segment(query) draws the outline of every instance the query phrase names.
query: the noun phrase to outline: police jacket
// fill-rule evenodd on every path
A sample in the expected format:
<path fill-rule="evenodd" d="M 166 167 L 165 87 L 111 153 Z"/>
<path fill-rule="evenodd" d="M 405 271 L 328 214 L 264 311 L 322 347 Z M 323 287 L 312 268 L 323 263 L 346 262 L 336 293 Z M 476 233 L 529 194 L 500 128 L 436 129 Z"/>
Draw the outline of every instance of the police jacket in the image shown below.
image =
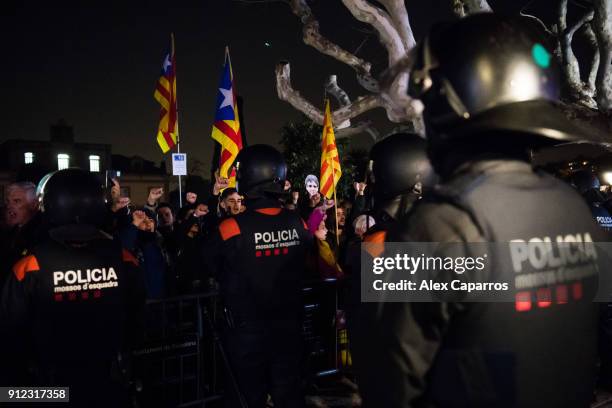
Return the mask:
<path fill-rule="evenodd" d="M 312 243 L 312 238 L 306 229 L 306 225 L 296 212 L 282 208 L 277 200 L 263 198 L 247 202 L 247 210 L 239 215 L 227 218 L 219 224 L 216 241 L 213 245 L 213 262 L 210 267 L 219 282 L 222 299 L 234 318 L 251 321 L 295 319 L 301 311 L 301 286 L 307 253 Z"/>
<path fill-rule="evenodd" d="M 363 387 L 364 407 L 525 407 L 538 406 L 573 407 L 588 406 L 593 393 L 597 353 L 598 307 L 583 293 L 593 286 L 593 279 L 573 283 L 562 302 L 559 285 L 552 287 L 553 294 L 549 301 L 538 301 L 535 287 L 524 303 L 392 303 L 368 304 L 376 316 L 368 321 L 371 330 L 365 340 L 371 352 L 365 364 L 368 371 L 374 373 Z M 386 241 L 437 242 L 507 242 L 517 239 L 525 240 L 564 237 L 583 239 L 588 235 L 595 242 L 605 239 L 591 217 L 588 207 L 577 193 L 560 181 L 546 174 L 534 172 L 528 163 L 508 160 L 471 162 L 461 168 L 427 200 L 422 200 L 388 237 Z"/>
<path fill-rule="evenodd" d="M 37 369 L 36 375 L 49 385 L 54 381 L 54 373 L 64 371 L 77 378 L 82 372 L 107 378 L 110 374 L 108 369 L 119 351 L 128 349 L 137 337 L 142 326 L 142 314 L 144 306 L 144 283 L 136 259 L 113 240 L 102 235 L 96 234 L 83 241 L 67 243 L 48 238 L 13 266 L 12 273 L 3 290 L 0 307 L 0 324 L 11 345 L 17 347 L 27 344 L 27 355 L 23 356 L 23 364 L 30 360 Z"/>

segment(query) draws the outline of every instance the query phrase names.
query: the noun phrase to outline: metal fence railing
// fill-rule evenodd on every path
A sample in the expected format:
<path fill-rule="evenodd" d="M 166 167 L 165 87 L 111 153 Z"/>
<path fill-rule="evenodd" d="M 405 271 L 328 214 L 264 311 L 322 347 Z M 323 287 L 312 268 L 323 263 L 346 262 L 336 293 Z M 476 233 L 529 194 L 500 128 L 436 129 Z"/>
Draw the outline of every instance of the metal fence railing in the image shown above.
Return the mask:
<path fill-rule="evenodd" d="M 133 376 L 141 382 L 142 388 L 137 397 L 140 406 L 179 407 L 199 407 L 210 408 L 220 406 L 224 388 L 224 364 L 215 342 L 215 327 L 223 325 L 216 311 L 220 309 L 216 292 L 205 293 L 152 300 L 147 302 L 144 344 L 135 351 L 132 358 Z M 336 328 L 337 292 L 336 280 L 330 280 L 307 283 L 303 288 L 304 310 L 303 334 L 306 353 L 304 375 L 312 379 L 338 372 L 338 334 Z"/>

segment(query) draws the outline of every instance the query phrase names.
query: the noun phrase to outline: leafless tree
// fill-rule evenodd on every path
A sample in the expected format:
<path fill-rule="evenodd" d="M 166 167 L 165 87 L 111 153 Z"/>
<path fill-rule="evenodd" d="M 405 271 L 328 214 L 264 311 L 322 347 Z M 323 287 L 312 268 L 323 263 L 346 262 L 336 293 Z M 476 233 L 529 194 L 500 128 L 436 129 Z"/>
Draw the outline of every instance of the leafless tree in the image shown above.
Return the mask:
<path fill-rule="evenodd" d="M 303 39 L 304 43 L 352 68 L 364 93 L 353 100 L 339 85 L 337 75 L 331 75 L 325 85 L 326 91 L 338 101 L 339 106 L 332 114 L 339 138 L 368 130 L 375 138 L 377 133 L 368 122 L 351 123 L 352 119 L 372 109 L 384 108 L 391 123 L 412 124 L 412 128 L 419 132 L 423 132 L 422 105 L 407 95 L 408 77 L 406 68 L 410 62 L 410 50 L 416 45 L 404 0 L 341 0 L 355 19 L 370 25 L 378 35 L 378 39 L 387 52 L 388 58 L 386 70 L 376 77 L 371 72 L 372 64 L 338 45 L 321 34 L 318 21 L 306 0 L 276 0 L 289 4 L 293 13 L 300 19 L 303 26 Z M 570 27 L 567 22 L 568 0 L 558 0 L 557 17 L 555 24 L 548 28 L 538 17 L 522 14 L 537 21 L 557 42 L 556 56 L 562 68 L 570 102 L 603 112 L 612 111 L 612 0 L 590 0 L 588 10 Z M 323 111 L 305 99 L 291 84 L 291 69 L 289 61 L 281 61 L 276 68 L 276 79 L 278 96 L 317 123 L 323 124 Z M 582 28 L 592 46 L 593 54 L 588 75 L 581 75 L 579 64 L 572 47 L 574 34 Z M 450 0 L 449 6 L 460 17 L 479 12 L 495 12 L 486 0 Z"/>

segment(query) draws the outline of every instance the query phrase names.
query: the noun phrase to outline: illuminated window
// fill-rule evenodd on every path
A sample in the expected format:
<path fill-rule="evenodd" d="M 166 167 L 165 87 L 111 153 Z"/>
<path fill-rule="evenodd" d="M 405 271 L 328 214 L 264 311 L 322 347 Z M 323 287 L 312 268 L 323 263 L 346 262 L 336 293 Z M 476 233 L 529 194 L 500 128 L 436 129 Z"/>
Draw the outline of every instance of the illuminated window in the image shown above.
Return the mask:
<path fill-rule="evenodd" d="M 96 155 L 89 155 L 90 172 L 99 172 L 100 170 L 100 156 Z"/>
<path fill-rule="evenodd" d="M 33 152 L 25 152 L 24 155 L 24 162 L 25 164 L 29 164 L 33 163 L 34 159 L 34 155 Z"/>
<path fill-rule="evenodd" d="M 69 167 L 69 155 L 67 154 L 59 154 L 57 155 L 58 165 L 58 170 L 60 170 L 65 169 Z"/>

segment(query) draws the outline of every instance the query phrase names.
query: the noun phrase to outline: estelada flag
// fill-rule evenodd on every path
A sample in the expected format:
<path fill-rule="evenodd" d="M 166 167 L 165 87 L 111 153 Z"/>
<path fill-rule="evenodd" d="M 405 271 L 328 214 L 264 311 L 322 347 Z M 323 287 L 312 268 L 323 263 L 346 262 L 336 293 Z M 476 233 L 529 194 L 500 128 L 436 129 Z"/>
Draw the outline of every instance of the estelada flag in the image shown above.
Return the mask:
<path fill-rule="evenodd" d="M 225 60 L 221 78 L 218 90 L 215 120 L 213 125 L 211 137 L 221 145 L 221 153 L 219 161 L 219 176 L 231 179 L 230 180 L 229 186 L 235 186 L 235 175 L 232 166 L 239 152 L 243 146 L 234 80 L 228 48 L 226 46 L 225 55 Z"/>
<path fill-rule="evenodd" d="M 174 47 L 174 36 L 171 35 L 170 49 L 167 53 L 163 62 L 161 75 L 157 83 L 154 93 L 154 98 L 161 104 L 160 119 L 157 136 L 157 141 L 163 153 L 166 153 L 174 147 L 178 142 L 178 120 L 176 92 L 176 67 Z"/>
<path fill-rule="evenodd" d="M 326 100 L 323 128 L 321 147 L 322 151 L 321 158 L 320 185 L 320 191 L 327 199 L 331 199 L 333 195 L 338 182 L 342 174 L 339 155 L 336 144 L 332 120 L 331 116 L 329 100 Z"/>

